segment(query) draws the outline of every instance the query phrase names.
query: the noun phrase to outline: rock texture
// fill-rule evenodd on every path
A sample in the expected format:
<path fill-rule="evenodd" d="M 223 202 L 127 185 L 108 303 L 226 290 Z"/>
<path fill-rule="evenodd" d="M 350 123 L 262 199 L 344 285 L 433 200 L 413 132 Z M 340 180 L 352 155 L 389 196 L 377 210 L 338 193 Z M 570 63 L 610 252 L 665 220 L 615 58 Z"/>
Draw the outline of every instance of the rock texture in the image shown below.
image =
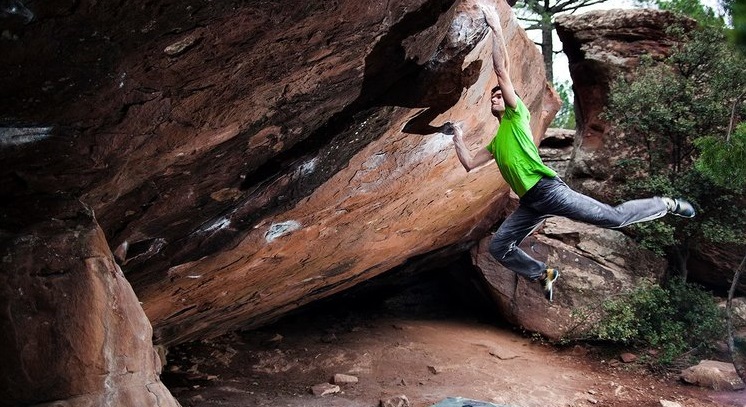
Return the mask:
<path fill-rule="evenodd" d="M 74 200 L 51 200 L 42 204 L 38 201 L 25 208 L 38 214 L 35 222 L 17 226 L 13 233 L 5 229 L 0 236 L 2 261 L 0 270 L 0 405 L 32 405 L 51 402 L 67 406 L 175 406 L 179 405 L 159 379 L 161 362 L 152 344 L 152 329 L 130 285 L 115 262 L 102 232 L 89 208 Z"/>
<path fill-rule="evenodd" d="M 4 64 L 0 68 L 0 144 L 2 205 L 12 209 L 37 196 L 62 195 L 78 198 L 95 211 L 111 248 L 153 324 L 156 342 L 166 345 L 266 323 L 303 304 L 325 297 L 427 253 L 479 239 L 500 214 L 508 189 L 494 170 L 466 174 L 456 159 L 449 137 L 437 131 L 446 120 L 464 120 L 468 142 L 477 149 L 496 128 L 485 93 L 495 84 L 486 26 L 474 0 L 406 0 L 364 2 L 312 0 L 291 8 L 283 1 L 232 3 L 190 0 L 183 2 L 41 2 L 30 4 L 34 22 L 12 21 L 2 39 Z M 518 25 L 510 8 L 501 0 L 498 5 L 511 54 L 513 77 L 533 115 L 532 128 L 538 139 L 558 108 L 559 98 L 545 83 L 540 54 Z"/>
<path fill-rule="evenodd" d="M 743 390 L 746 386 L 736 372 L 735 366 L 731 363 L 709 360 L 703 360 L 698 364 L 682 371 L 681 376 L 682 380 L 688 383 L 698 385 L 698 386 L 711 388 L 715 390 L 732 391 Z"/>
<path fill-rule="evenodd" d="M 639 65 L 640 57 L 646 54 L 658 61 L 668 56 L 676 42 L 667 32 L 670 26 L 678 25 L 692 29 L 696 21 L 665 11 L 644 9 L 595 11 L 577 15 L 567 15 L 556 18 L 557 32 L 568 58 L 575 96 L 575 107 L 577 126 L 573 155 L 567 169 L 567 180 L 577 189 L 596 198 L 609 202 L 616 201 L 614 171 L 615 163 L 629 155 L 625 135 L 613 128 L 600 116 L 606 105 L 610 85 L 620 75 L 631 75 L 633 69 Z M 688 264 L 689 278 L 700 283 L 726 290 L 730 287 L 730 280 L 742 257 L 744 247 L 704 245 L 691 254 Z M 740 284 L 741 291 L 746 290 L 746 285 Z"/>
<path fill-rule="evenodd" d="M 632 70 L 638 66 L 642 56 L 649 56 L 659 61 L 669 55 L 673 46 L 677 43 L 675 37 L 665 31 L 670 27 L 677 24 L 692 28 L 696 21 L 666 11 L 647 9 L 614 10 L 594 11 L 576 15 L 563 15 L 556 19 L 557 33 L 563 44 L 563 50 L 567 56 L 573 84 L 577 131 L 574 153 L 568 169 L 568 175 L 577 187 L 597 197 L 613 196 L 614 163 L 626 156 L 624 136 L 614 129 L 600 116 L 607 104 L 610 85 L 619 75 L 630 75 Z"/>
<path fill-rule="evenodd" d="M 594 311 L 602 301 L 620 292 L 631 289 L 645 279 L 654 280 L 660 277 L 665 268 L 663 261 L 651 252 L 640 248 L 628 237 L 618 231 L 599 228 L 561 218 L 549 218 L 540 233 L 526 239 L 520 247 L 539 260 L 560 268 L 562 274 L 555 289 L 553 305 L 548 303 L 539 284 L 530 282 L 497 263 L 488 251 L 490 238 L 484 238 L 472 252 L 473 261 L 482 272 L 500 312 L 507 320 L 530 331 L 539 333 L 551 339 L 569 338 L 582 336 L 597 315 Z M 588 319 L 578 318 L 572 314 L 580 310 Z"/>

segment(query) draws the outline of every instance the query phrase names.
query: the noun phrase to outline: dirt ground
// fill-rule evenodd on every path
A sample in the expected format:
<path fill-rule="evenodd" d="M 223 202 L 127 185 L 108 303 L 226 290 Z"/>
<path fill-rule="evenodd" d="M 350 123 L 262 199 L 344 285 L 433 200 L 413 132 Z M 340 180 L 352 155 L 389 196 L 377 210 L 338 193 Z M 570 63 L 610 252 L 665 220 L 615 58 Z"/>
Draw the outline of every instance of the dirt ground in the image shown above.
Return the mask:
<path fill-rule="evenodd" d="M 211 340 L 185 344 L 171 350 L 162 378 L 182 406 L 329 407 L 378 407 L 381 400 L 404 394 L 412 407 L 430 406 L 448 397 L 463 397 L 511 407 L 597 406 L 626 407 L 662 406 L 661 399 L 689 407 L 746 406 L 746 392 L 719 392 L 683 384 L 675 372 L 653 374 L 640 363 L 621 363 L 619 355 L 626 350 L 582 344 L 559 346 L 547 343 L 536 336 L 526 335 L 491 316 L 474 293 L 456 289 L 449 278 L 437 277 L 386 296 L 379 290 L 362 295 L 347 295 L 320 305 L 315 305 L 260 330 L 238 332 Z M 311 386 L 329 382 L 336 373 L 358 377 L 358 383 L 341 384 L 339 393 L 319 396 L 310 393 Z"/>

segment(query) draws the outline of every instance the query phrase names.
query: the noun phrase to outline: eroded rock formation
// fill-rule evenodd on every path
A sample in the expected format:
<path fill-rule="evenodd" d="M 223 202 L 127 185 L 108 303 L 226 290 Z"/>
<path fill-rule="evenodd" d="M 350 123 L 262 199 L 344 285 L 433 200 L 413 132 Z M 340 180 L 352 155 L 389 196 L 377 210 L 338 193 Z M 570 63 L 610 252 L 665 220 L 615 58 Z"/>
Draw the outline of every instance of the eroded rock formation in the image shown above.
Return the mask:
<path fill-rule="evenodd" d="M 26 215 L 27 224 L 12 231 L 6 229 L 0 236 L 2 270 L 0 277 L 0 405 L 34 405 L 38 403 L 71 406 L 175 406 L 179 405 L 159 379 L 161 361 L 153 347 L 151 326 L 130 285 L 115 262 L 103 234 L 89 208 L 76 200 L 59 199 L 43 200 L 36 199 L 6 214 L 21 217 L 21 211 L 34 211 L 35 222 Z"/>
<path fill-rule="evenodd" d="M 669 55 L 673 46 L 677 43 L 675 36 L 666 31 L 675 24 L 692 28 L 696 21 L 666 11 L 646 9 L 613 10 L 593 11 L 581 14 L 559 16 L 556 21 L 557 33 L 563 44 L 563 50 L 567 56 L 573 84 L 577 131 L 574 153 L 568 168 L 568 176 L 578 188 L 596 197 L 613 197 L 613 186 L 614 164 L 625 157 L 626 146 L 623 135 L 602 118 L 601 114 L 607 104 L 610 85 L 621 75 L 629 75 L 639 64 L 641 56 L 649 56 L 656 60 L 661 60 Z"/>
<path fill-rule="evenodd" d="M 447 120 L 463 120 L 469 142 L 477 149 L 496 128 L 485 93 L 495 84 L 486 26 L 474 1 L 404 0 L 385 2 L 311 1 L 292 7 L 281 1 L 240 4 L 193 0 L 185 2 L 120 3 L 82 2 L 33 3 L 34 22 L 17 22 L 3 38 L 4 56 L 0 86 L 8 96 L 0 99 L 3 205 L 11 208 L 40 196 L 63 195 L 79 199 L 93 209 L 113 251 L 152 323 L 157 343 L 170 344 L 265 323 L 298 306 L 329 295 L 437 249 L 478 239 L 499 216 L 508 190 L 495 170 L 466 173 L 456 160 L 449 137 L 437 130 Z M 496 2 L 503 21 L 515 82 L 533 114 L 532 129 L 539 138 L 560 102 L 545 82 L 540 56 L 504 2 Z M 3 211 L 2 224 L 26 224 L 28 213 L 11 220 Z"/>
<path fill-rule="evenodd" d="M 676 40 L 667 29 L 675 25 L 691 29 L 697 24 L 694 20 L 666 11 L 645 9 L 622 10 L 595 11 L 577 15 L 567 15 L 556 18 L 557 32 L 563 44 L 563 49 L 568 57 L 570 71 L 573 81 L 577 127 L 573 156 L 567 170 L 569 182 L 578 190 L 605 201 L 614 201 L 616 197 L 615 164 L 629 155 L 629 143 L 623 133 L 615 129 L 600 116 L 606 105 L 610 85 L 620 75 L 632 75 L 642 56 L 647 55 L 658 61 L 670 55 Z M 689 278 L 694 281 L 725 290 L 729 288 L 732 277 L 742 258 L 743 248 L 735 245 L 703 245 L 691 253 L 688 263 Z M 746 289 L 746 285 L 741 284 L 740 290 Z"/>

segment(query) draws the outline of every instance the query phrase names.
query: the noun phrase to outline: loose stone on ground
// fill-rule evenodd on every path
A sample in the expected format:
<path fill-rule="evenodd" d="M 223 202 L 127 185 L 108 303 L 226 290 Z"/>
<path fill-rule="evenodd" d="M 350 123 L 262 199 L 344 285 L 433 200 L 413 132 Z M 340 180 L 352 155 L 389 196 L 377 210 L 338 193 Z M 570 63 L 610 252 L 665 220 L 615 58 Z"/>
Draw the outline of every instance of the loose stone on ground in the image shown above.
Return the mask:
<path fill-rule="evenodd" d="M 337 385 L 326 383 L 321 383 L 323 384 L 318 384 L 311 387 L 311 391 L 314 395 L 319 397 L 340 392 L 341 388 Z"/>

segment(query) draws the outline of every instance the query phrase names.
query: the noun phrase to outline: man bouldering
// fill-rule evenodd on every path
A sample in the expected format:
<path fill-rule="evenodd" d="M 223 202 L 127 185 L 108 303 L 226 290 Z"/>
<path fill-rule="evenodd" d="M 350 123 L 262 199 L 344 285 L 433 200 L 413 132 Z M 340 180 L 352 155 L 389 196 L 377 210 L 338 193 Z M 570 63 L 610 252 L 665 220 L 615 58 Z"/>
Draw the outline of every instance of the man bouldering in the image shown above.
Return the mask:
<path fill-rule="evenodd" d="M 550 216 L 560 216 L 606 228 L 619 228 L 635 223 L 657 219 L 669 213 L 688 218 L 695 217 L 695 208 L 687 200 L 664 197 L 655 197 L 628 201 L 616 206 L 611 206 L 572 190 L 556 173 L 542 162 L 529 126 L 530 116 L 528 109 L 516 92 L 510 77 L 507 54 L 498 13 L 493 7 L 480 5 L 491 34 L 493 64 L 498 84 L 491 92 L 491 113 L 499 119 L 499 126 L 494 136 L 486 146 L 472 155 L 464 141 L 462 128 L 459 124 L 445 123 L 444 132 L 452 135 L 458 159 L 468 172 L 492 161 L 496 163 L 503 178 L 520 198 L 519 207 L 505 219 L 492 238 L 489 248 L 491 255 L 505 267 L 530 280 L 541 284 L 547 299 L 551 302 L 553 298 L 553 287 L 560 275 L 559 269 L 534 259 L 517 246 Z"/>

